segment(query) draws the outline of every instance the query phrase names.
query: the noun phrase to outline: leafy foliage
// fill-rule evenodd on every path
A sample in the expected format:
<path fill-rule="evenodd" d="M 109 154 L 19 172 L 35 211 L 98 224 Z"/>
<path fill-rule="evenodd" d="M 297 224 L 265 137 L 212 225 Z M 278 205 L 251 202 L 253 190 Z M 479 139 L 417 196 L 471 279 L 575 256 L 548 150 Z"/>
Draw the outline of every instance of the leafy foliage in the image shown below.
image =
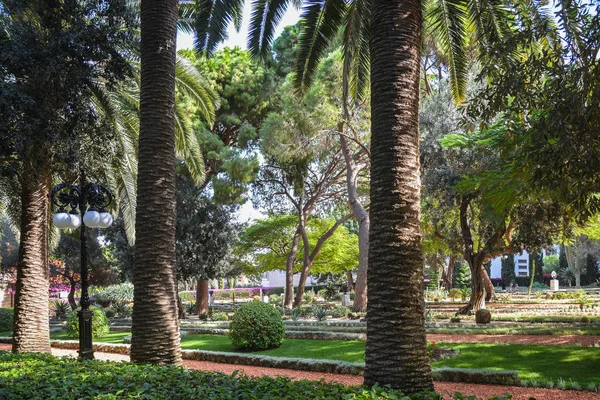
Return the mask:
<path fill-rule="evenodd" d="M 104 312 L 100 308 L 91 306 L 90 309 L 93 313 L 92 318 L 92 338 L 100 338 L 108 334 L 110 330 L 108 320 Z M 70 337 L 77 338 L 79 335 L 79 318 L 77 314 L 82 308 L 79 308 L 71 312 L 68 316 L 66 325 L 67 333 Z"/>
<path fill-rule="evenodd" d="M 46 354 L 14 354 L 7 352 L 0 352 L 0 397 L 9 400 L 28 398 L 50 398 L 58 400 L 77 398 L 125 399 L 142 398 L 215 398 L 224 399 L 237 397 L 248 398 L 269 398 L 287 400 L 304 399 L 308 393 L 312 399 L 356 399 L 367 400 L 401 398 L 409 400 L 441 400 L 442 396 L 429 392 L 424 392 L 405 397 L 401 392 L 377 387 L 369 388 L 304 380 L 293 380 L 288 378 L 252 377 L 241 375 L 228 375 L 169 366 L 138 365 L 127 363 L 111 363 L 96 361 L 81 363 L 75 360 L 54 357 Z M 62 378 L 48 382 L 49 376 Z"/>
<path fill-rule="evenodd" d="M 236 276 L 241 272 L 239 263 L 235 261 L 232 255 L 232 246 L 236 242 L 240 226 L 232 221 L 236 206 L 218 205 L 208 199 L 203 193 L 202 188 L 195 186 L 191 180 L 184 176 L 178 176 L 176 191 L 177 209 L 176 240 L 177 262 L 177 270 L 179 278 L 184 280 L 192 278 L 199 279 L 213 279 L 228 276 Z"/>
<path fill-rule="evenodd" d="M 133 302 L 133 293 L 134 289 L 133 284 L 129 282 L 126 282 L 121 284 L 116 285 L 112 285 L 104 288 L 100 292 L 95 295 L 96 301 L 115 302 L 126 302 L 130 303 Z"/>
<path fill-rule="evenodd" d="M 0 331 L 12 331 L 13 327 L 13 316 L 14 312 L 12 308 L 0 308 Z"/>
<path fill-rule="evenodd" d="M 262 350 L 273 348 L 280 347 L 283 342 L 285 332 L 285 328 L 280 313 L 271 305 L 258 301 L 252 301 L 245 304 L 236 311 L 231 322 L 229 335 L 234 348 L 253 350 Z"/>
<path fill-rule="evenodd" d="M 54 317 L 58 319 L 66 319 L 68 314 L 72 311 L 70 307 L 68 302 L 65 302 L 59 299 L 53 301 L 50 305 L 50 309 L 54 312 Z"/>

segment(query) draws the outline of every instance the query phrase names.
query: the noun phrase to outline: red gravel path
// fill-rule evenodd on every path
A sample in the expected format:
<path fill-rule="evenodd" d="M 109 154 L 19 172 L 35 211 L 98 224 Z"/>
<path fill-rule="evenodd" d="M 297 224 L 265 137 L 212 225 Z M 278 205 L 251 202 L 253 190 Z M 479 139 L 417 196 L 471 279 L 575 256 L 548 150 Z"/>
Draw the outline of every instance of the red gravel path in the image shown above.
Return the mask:
<path fill-rule="evenodd" d="M 526 388 L 521 387 L 475 384 L 447 382 L 435 382 L 435 390 L 449 398 L 456 392 L 461 392 L 466 395 L 475 395 L 481 398 L 487 398 L 506 393 L 510 393 L 515 400 L 528 400 L 532 398 L 539 400 L 560 400 L 564 399 L 575 400 L 600 400 L 600 393 L 569 391 L 554 389 Z M 285 376 L 296 379 L 318 380 L 323 379 L 328 382 L 336 382 L 348 385 L 359 385 L 363 383 L 363 378 L 359 376 L 324 373 L 250 366 L 188 360 L 184 360 L 183 364 L 188 367 L 199 370 L 214 371 L 229 374 L 237 370 L 249 376 Z M 96 359 L 114 361 L 129 361 L 128 355 L 95 352 Z M 77 357 L 77 352 L 73 350 L 52 349 L 53 355 Z M 7 344 L 0 344 L 0 350 L 10 350 L 11 346 Z M 441 336 L 455 336 L 453 335 L 437 335 Z"/>
<path fill-rule="evenodd" d="M 501 335 L 471 334 L 427 334 L 427 340 L 430 341 L 450 343 L 493 343 L 524 344 L 547 345 L 555 346 L 574 345 L 591 346 L 595 344 L 600 344 L 600 335 Z"/>

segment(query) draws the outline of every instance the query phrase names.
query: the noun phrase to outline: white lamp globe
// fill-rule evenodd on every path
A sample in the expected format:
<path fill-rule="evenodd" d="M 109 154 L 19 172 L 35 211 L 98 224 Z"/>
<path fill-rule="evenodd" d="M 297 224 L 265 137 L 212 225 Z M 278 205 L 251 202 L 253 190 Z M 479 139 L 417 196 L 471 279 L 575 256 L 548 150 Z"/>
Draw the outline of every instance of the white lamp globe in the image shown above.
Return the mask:
<path fill-rule="evenodd" d="M 99 225 L 100 219 L 100 215 L 97 211 L 93 210 L 91 210 L 84 213 L 83 217 L 83 221 L 85 225 L 91 228 L 97 227 Z"/>
<path fill-rule="evenodd" d="M 62 229 L 68 228 L 70 225 L 70 218 L 69 214 L 63 211 L 56 213 L 53 217 L 53 223 L 57 228 Z"/>
<path fill-rule="evenodd" d="M 98 215 L 100 216 L 100 221 L 98 226 L 101 228 L 107 228 L 111 226 L 113 222 L 113 218 L 111 214 L 107 212 L 102 212 Z"/>
<path fill-rule="evenodd" d="M 81 219 L 80 215 L 76 214 L 69 214 L 70 218 L 70 223 L 69 228 L 74 229 L 76 229 L 80 227 L 81 223 Z"/>

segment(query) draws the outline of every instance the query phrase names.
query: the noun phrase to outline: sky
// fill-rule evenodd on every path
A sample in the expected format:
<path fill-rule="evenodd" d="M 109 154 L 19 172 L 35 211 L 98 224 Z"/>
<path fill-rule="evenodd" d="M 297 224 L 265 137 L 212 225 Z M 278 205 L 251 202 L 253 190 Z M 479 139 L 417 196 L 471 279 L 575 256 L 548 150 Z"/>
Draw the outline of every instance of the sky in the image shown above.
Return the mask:
<path fill-rule="evenodd" d="M 228 30 L 228 39 L 221 44 L 218 48 L 233 47 L 237 46 L 243 49 L 247 49 L 246 42 L 251 12 L 250 2 L 246 0 L 244 11 L 242 25 L 239 33 L 235 31 L 234 27 L 230 26 Z M 238 210 L 238 222 L 246 222 L 265 217 L 263 213 L 253 207 L 249 200 Z M 297 23 L 300 17 L 301 11 L 294 8 L 290 7 L 284 15 L 281 22 L 278 26 L 274 38 L 278 37 L 286 26 L 292 25 Z M 193 35 L 178 33 L 177 40 L 177 50 L 193 48 Z"/>
<path fill-rule="evenodd" d="M 248 33 L 248 29 L 251 12 L 251 2 L 247 1 L 245 3 L 242 25 L 239 33 L 237 33 L 232 25 L 228 28 L 228 39 L 221 44 L 218 48 L 229 47 L 233 47 L 237 46 L 243 49 L 246 49 L 246 40 Z M 295 7 L 290 7 L 283 17 L 281 22 L 277 28 L 275 38 L 279 36 L 285 26 L 296 24 L 300 17 L 301 11 L 294 8 Z M 193 48 L 193 35 L 179 33 L 177 39 L 177 49 L 184 49 Z"/>

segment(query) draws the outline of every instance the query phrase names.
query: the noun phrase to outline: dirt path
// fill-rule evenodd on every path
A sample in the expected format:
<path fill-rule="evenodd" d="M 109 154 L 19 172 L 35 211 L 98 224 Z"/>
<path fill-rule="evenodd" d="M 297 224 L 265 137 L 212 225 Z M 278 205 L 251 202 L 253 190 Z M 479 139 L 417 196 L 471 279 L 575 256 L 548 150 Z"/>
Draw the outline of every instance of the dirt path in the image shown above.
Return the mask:
<path fill-rule="evenodd" d="M 427 341 L 454 343 L 483 343 L 524 344 L 546 345 L 557 346 L 574 345 L 591 346 L 595 344 L 600 344 L 600 335 L 497 335 L 475 334 L 427 334 Z"/>
<path fill-rule="evenodd" d="M 575 400 L 600 400 L 600 393 L 565 391 L 554 389 L 524 388 L 520 387 L 444 382 L 435 382 L 435 390 L 448 398 L 455 392 L 461 392 L 466 395 L 475 395 L 481 398 L 487 398 L 506 393 L 510 393 L 515 400 L 528 400 L 532 398 L 539 400 L 560 400 L 564 399 Z M 188 367 L 199 370 L 222 372 L 228 374 L 238 370 L 249 376 L 285 376 L 296 379 L 318 380 L 323 379 L 328 382 L 335 382 L 347 385 L 361 385 L 364 379 L 360 376 L 334 374 L 250 366 L 226 364 L 200 361 L 184 360 L 183 364 Z M 128 355 L 95 352 L 96 359 L 111 361 L 129 361 Z M 62 356 L 77 357 L 77 352 L 74 350 L 52 349 L 52 354 L 56 356 Z M 11 346 L 7 344 L 0 344 L 0 350 L 10 350 Z"/>

